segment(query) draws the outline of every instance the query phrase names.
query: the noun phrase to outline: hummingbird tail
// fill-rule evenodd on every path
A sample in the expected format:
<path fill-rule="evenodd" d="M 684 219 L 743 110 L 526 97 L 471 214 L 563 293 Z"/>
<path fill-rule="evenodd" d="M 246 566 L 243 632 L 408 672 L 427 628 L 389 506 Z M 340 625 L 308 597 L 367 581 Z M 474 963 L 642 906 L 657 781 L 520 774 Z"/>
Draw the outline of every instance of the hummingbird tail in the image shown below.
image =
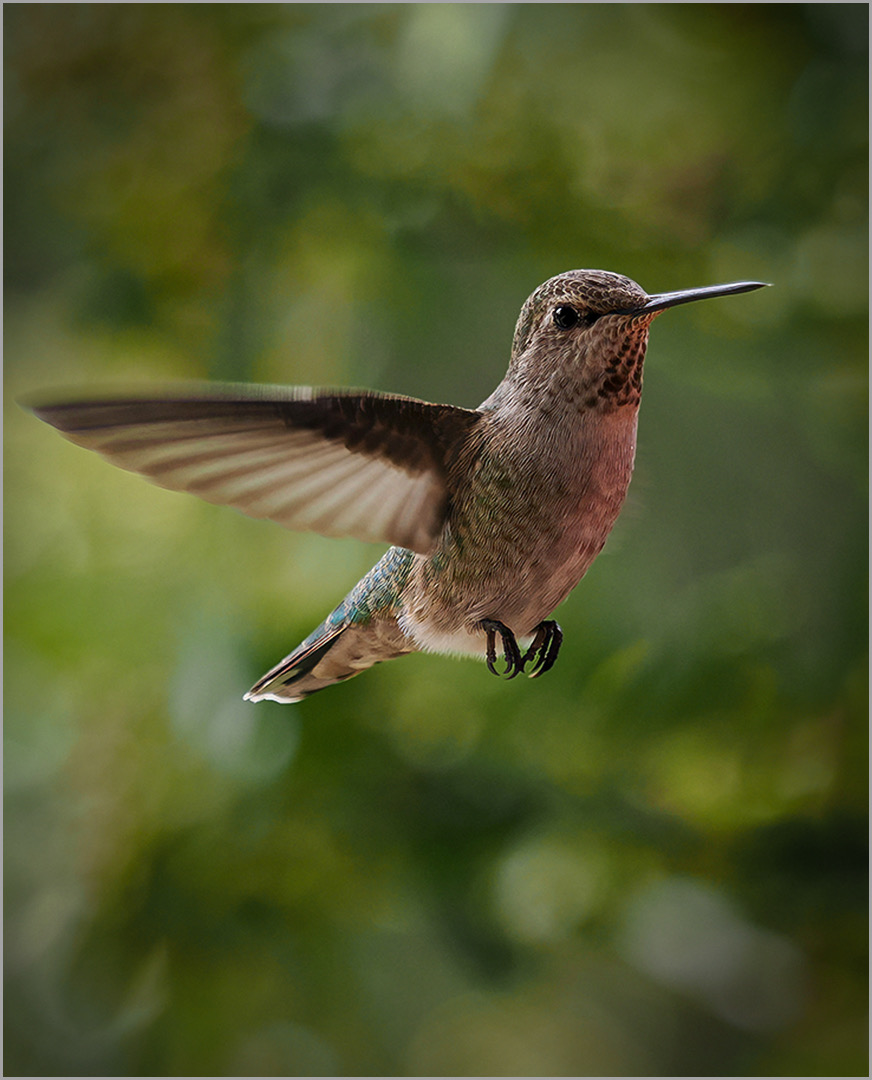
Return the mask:
<path fill-rule="evenodd" d="M 265 675 L 244 695 L 244 699 L 252 701 L 270 700 L 281 703 L 295 703 L 318 691 L 359 674 L 375 664 L 416 650 L 401 633 L 395 621 L 373 620 L 365 624 L 349 623 L 331 626 L 329 622 L 323 624 L 291 653 Z"/>
<path fill-rule="evenodd" d="M 339 681 L 342 676 L 328 679 L 319 679 L 313 673 L 344 631 L 340 626 L 332 632 L 319 635 L 316 640 L 308 639 L 261 678 L 244 696 L 244 700 L 256 701 L 271 700 L 283 703 L 293 703 L 301 700 L 310 693 Z"/>

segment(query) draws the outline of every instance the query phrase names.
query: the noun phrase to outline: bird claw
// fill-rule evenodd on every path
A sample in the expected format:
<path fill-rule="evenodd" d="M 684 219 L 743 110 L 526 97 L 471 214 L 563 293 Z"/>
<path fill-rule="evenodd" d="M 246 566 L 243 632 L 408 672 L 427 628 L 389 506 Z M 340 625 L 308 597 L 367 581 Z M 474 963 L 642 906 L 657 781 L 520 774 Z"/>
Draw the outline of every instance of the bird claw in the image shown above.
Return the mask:
<path fill-rule="evenodd" d="M 535 629 L 534 638 L 526 652 L 522 655 L 514 634 L 506 625 L 496 620 L 482 620 L 481 627 L 487 634 L 486 663 L 489 671 L 496 676 L 511 679 L 523 672 L 528 674 L 530 678 L 537 678 L 550 669 L 556 661 L 563 639 L 562 631 L 556 621 L 548 620 L 541 622 Z M 500 635 L 506 666 L 505 672 L 499 672 L 496 667 L 496 634 Z M 526 668 L 530 662 L 533 666 L 528 673 Z"/>
<path fill-rule="evenodd" d="M 540 623 L 535 629 L 535 635 L 531 644 L 521 660 L 520 670 L 525 671 L 527 664 L 532 661 L 534 666 L 528 674 L 530 678 L 537 678 L 549 670 L 554 664 L 558 656 L 563 639 L 562 631 L 555 620 L 547 620 Z"/>
<path fill-rule="evenodd" d="M 492 674 L 510 679 L 516 677 L 523 669 L 524 661 L 515 637 L 511 630 L 504 624 L 496 620 L 487 619 L 482 621 L 481 628 L 485 630 L 487 636 L 486 655 L 486 661 L 488 669 Z M 496 656 L 496 637 L 497 633 L 501 637 L 504 656 L 506 663 L 506 670 L 501 673 L 495 668 Z"/>

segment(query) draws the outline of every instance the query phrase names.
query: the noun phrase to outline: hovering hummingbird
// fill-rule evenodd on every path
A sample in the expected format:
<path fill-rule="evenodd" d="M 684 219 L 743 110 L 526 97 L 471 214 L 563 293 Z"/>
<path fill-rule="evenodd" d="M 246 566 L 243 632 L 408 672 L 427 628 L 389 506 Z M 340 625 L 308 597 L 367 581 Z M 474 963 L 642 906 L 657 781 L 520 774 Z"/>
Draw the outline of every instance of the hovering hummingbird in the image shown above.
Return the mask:
<path fill-rule="evenodd" d="M 507 376 L 477 410 L 372 392 L 220 384 L 139 398 L 73 401 L 33 406 L 33 412 L 74 442 L 156 482 L 297 529 L 394 545 L 319 627 L 250 689 L 245 699 L 294 702 L 388 659 L 417 651 L 483 656 L 492 674 L 540 676 L 554 665 L 564 636 L 550 615 L 578 583 L 604 545 L 625 499 L 633 468 L 643 364 L 651 321 L 665 309 L 684 303 L 756 290 L 766 283 L 740 282 L 649 296 L 628 277 L 597 270 L 575 270 L 553 277 L 536 289 L 520 310 Z M 497 668 L 497 639 L 505 666 Z"/>

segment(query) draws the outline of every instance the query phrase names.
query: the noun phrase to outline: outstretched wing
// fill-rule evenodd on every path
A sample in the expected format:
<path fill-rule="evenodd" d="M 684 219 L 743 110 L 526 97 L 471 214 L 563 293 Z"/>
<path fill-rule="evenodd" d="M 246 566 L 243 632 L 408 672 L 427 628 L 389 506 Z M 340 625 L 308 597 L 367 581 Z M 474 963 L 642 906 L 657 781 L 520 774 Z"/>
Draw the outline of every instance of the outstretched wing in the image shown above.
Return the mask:
<path fill-rule="evenodd" d="M 426 554 L 443 525 L 448 503 L 448 467 L 451 456 L 481 415 L 476 411 L 369 392 L 330 392 L 296 387 L 212 386 L 176 396 L 73 401 L 29 406 L 35 414 L 79 445 L 98 452 L 116 465 L 142 474 L 162 487 L 191 492 L 211 502 L 230 505 L 252 517 L 269 518 L 288 528 L 390 543 Z"/>

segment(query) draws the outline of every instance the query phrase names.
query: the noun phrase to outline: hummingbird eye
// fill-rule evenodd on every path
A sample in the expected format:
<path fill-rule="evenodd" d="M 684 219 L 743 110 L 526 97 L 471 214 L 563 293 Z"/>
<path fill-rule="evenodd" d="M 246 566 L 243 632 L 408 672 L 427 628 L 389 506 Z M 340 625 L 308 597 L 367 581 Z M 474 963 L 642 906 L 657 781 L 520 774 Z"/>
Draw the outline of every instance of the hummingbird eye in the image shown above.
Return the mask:
<path fill-rule="evenodd" d="M 576 326 L 581 320 L 581 316 L 577 309 L 569 305 L 562 304 L 555 307 L 552 314 L 553 321 L 559 330 L 569 330 Z"/>

